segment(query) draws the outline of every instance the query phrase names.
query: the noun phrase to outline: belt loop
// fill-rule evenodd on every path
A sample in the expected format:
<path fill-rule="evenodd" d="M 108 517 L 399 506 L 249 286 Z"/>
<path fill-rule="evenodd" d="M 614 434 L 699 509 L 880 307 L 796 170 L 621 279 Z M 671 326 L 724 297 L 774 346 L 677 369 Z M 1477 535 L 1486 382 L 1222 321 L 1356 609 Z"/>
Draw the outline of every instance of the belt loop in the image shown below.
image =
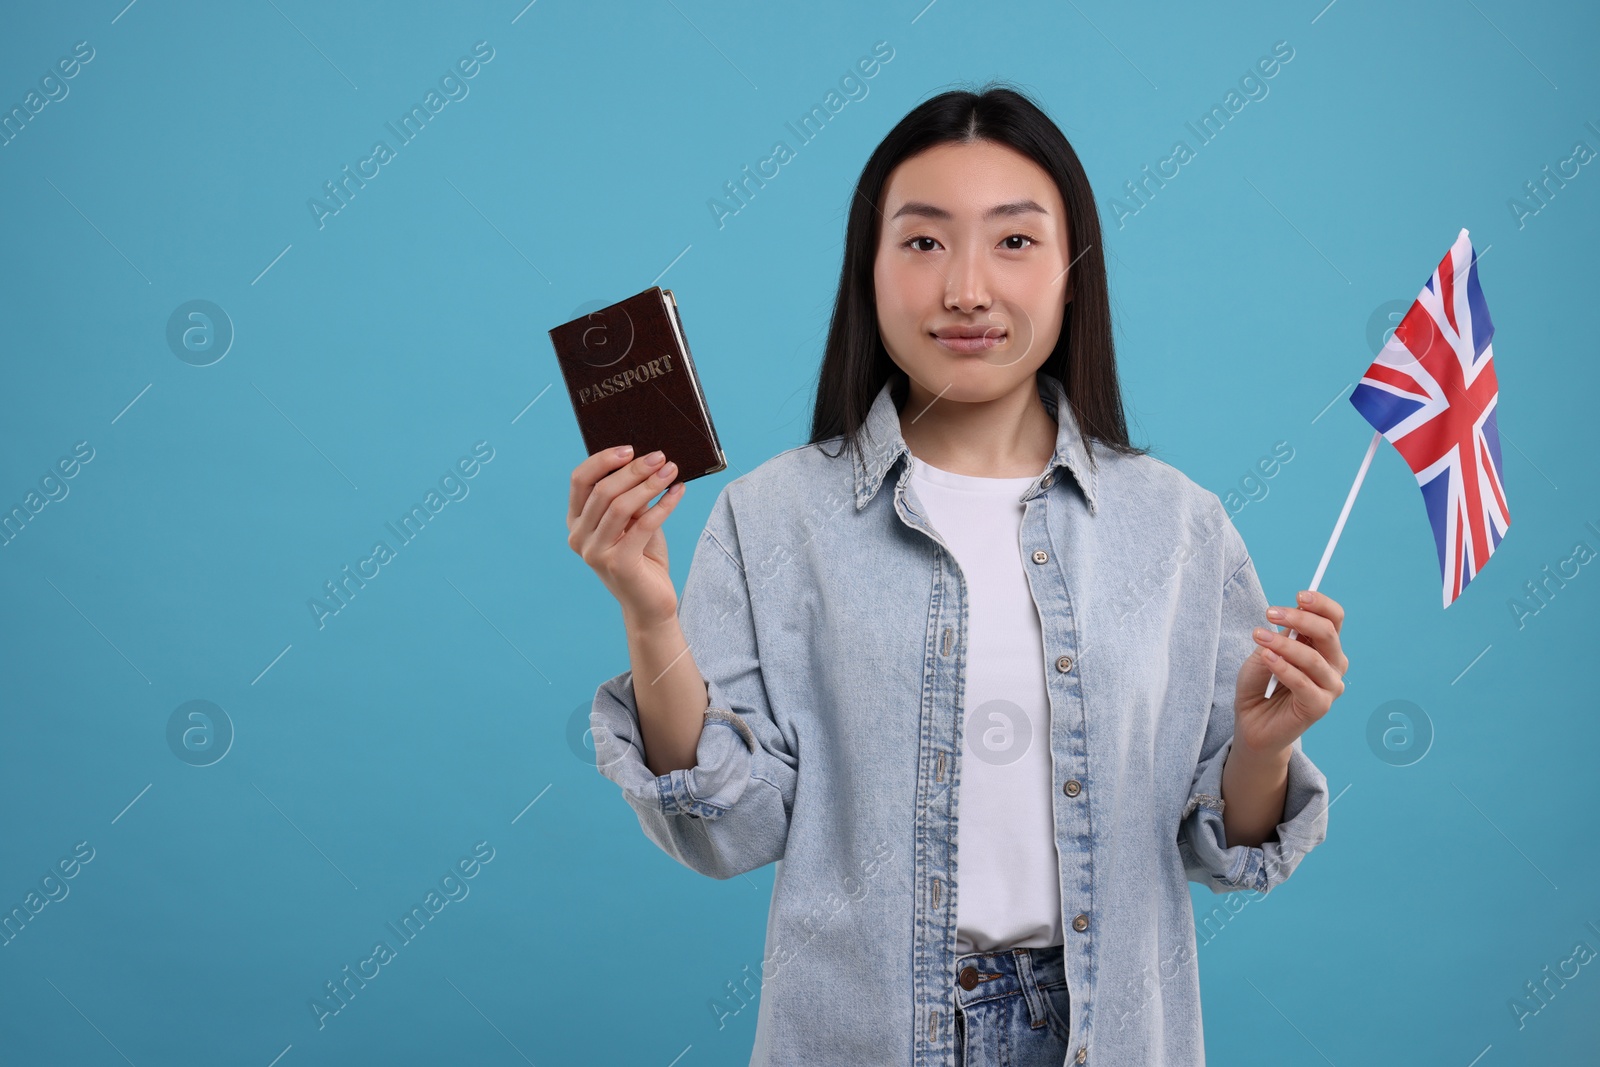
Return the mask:
<path fill-rule="evenodd" d="M 1047 1025 L 1046 1008 L 1044 997 L 1033 974 L 1031 951 L 1023 946 L 1012 949 L 1020 988 L 1028 1007 L 1031 1028 L 1038 1029 Z"/>

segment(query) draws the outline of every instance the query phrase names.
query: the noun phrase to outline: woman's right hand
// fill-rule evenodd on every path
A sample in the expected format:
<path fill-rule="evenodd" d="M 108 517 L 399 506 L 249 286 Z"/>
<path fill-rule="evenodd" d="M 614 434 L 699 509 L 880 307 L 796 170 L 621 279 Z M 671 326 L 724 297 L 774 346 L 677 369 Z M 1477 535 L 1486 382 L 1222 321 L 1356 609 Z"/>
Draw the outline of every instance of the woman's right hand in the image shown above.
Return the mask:
<path fill-rule="evenodd" d="M 677 471 L 676 464 L 644 456 L 630 460 L 631 446 L 625 454 L 612 447 L 586 457 L 572 472 L 568 520 L 569 546 L 591 567 L 621 605 L 626 621 L 653 626 L 677 615 L 677 595 L 669 573 L 667 542 L 660 528 L 686 492 L 684 483 L 676 483 L 651 507 L 649 501 L 666 489 Z"/>

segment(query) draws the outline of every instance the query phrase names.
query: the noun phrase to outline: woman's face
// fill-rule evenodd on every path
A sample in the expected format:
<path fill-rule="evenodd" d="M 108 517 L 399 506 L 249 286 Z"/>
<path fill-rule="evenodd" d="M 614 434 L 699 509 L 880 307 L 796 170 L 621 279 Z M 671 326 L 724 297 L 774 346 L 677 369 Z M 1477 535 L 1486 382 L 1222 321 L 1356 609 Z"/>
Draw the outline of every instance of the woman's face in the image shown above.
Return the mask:
<path fill-rule="evenodd" d="M 1030 382 L 1055 347 L 1071 290 L 1068 224 L 1060 192 L 1048 173 L 1030 159 L 1007 146 L 983 141 L 941 144 L 904 160 L 892 171 L 885 188 L 874 274 L 878 327 L 891 359 L 929 394 L 971 403 L 994 399 Z"/>

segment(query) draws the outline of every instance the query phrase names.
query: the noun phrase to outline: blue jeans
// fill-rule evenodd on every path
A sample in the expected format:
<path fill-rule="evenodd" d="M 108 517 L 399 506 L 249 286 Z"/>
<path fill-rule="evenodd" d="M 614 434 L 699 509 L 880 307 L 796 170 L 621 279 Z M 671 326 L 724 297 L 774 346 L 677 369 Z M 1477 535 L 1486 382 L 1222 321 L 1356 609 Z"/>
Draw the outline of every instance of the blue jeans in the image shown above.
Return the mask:
<path fill-rule="evenodd" d="M 1060 1067 L 1068 1061 L 1070 1005 L 1061 946 L 1049 948 L 1016 948 L 958 956 L 955 969 L 957 1067 Z"/>

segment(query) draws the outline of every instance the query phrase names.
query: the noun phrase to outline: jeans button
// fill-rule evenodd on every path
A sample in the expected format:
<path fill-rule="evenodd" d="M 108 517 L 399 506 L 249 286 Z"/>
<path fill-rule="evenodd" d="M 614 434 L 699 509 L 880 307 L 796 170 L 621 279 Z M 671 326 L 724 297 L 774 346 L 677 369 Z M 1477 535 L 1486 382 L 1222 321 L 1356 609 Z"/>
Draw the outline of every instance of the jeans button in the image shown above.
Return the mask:
<path fill-rule="evenodd" d="M 975 967 L 967 966 L 960 971 L 958 978 L 960 985 L 967 990 L 971 990 L 978 984 L 979 978 Z"/>
<path fill-rule="evenodd" d="M 1075 931 L 1082 932 L 1088 928 L 1089 922 L 1087 915 L 1080 913 L 1072 921 L 1072 926 Z"/>
<path fill-rule="evenodd" d="M 1070 797 L 1076 797 L 1081 791 L 1081 785 L 1079 781 L 1075 779 L 1068 779 L 1064 784 L 1064 794 Z"/>

